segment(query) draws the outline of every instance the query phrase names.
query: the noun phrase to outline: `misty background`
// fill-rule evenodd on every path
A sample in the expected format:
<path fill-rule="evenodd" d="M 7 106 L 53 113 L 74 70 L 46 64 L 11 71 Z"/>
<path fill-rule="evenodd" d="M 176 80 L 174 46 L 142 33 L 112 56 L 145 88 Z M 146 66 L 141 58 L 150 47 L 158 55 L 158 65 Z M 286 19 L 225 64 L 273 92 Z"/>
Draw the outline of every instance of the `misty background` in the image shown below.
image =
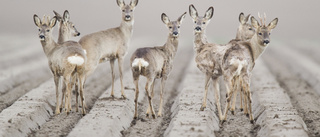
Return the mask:
<path fill-rule="evenodd" d="M 273 39 L 292 42 L 298 39 L 305 39 L 318 40 L 320 29 L 320 0 L 307 0 L 303 1 L 299 0 L 140 0 L 135 10 L 134 15 L 135 22 L 132 40 L 139 39 L 145 39 L 145 44 L 140 46 L 149 46 L 162 45 L 166 40 L 168 34 L 168 30 L 164 25 L 160 18 L 161 13 L 166 13 L 171 20 L 176 20 L 182 13 L 187 12 L 189 4 L 194 4 L 200 15 L 204 15 L 205 11 L 211 6 L 214 6 L 214 15 L 210 23 L 207 28 L 207 34 L 209 41 L 219 43 L 226 43 L 233 38 L 235 38 L 237 28 L 239 24 L 238 17 L 241 11 L 246 15 L 250 14 L 256 17 L 258 12 L 267 14 L 267 23 L 277 17 L 279 18 L 278 26 L 273 30 L 271 37 L 271 47 Z M 80 37 L 90 33 L 110 28 L 119 26 L 121 21 L 121 12 L 115 0 L 37 0 L 1 0 L 0 5 L 0 13 L 1 19 L 0 32 L 0 36 L 16 35 L 16 39 L 29 35 L 34 40 L 38 41 L 37 28 L 34 24 L 32 15 L 36 14 L 40 17 L 47 15 L 53 16 L 53 10 L 55 10 L 62 15 L 65 9 L 69 10 L 71 18 L 70 20 L 76 24 L 77 29 L 81 32 L 81 36 L 73 39 L 77 41 Z M 193 22 L 188 13 L 181 27 L 181 31 L 180 40 L 193 46 Z M 54 32 L 54 36 L 57 40 L 57 36 L 57 25 Z M 126 4 L 131 1 L 125 0 Z"/>

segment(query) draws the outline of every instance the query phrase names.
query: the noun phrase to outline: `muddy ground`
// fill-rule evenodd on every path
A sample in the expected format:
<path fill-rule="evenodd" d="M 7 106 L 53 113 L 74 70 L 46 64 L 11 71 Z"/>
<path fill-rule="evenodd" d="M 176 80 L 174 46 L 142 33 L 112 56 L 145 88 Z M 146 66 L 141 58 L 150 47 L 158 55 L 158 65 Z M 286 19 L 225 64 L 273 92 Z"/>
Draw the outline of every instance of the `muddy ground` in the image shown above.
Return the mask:
<path fill-rule="evenodd" d="M 136 121 L 133 117 L 134 105 L 133 101 L 134 93 L 131 73 L 126 59 L 124 68 L 126 92 L 128 99 L 124 100 L 120 98 L 119 88 L 121 87 L 117 78 L 115 90 L 116 94 L 116 99 L 110 98 L 110 87 L 111 83 L 109 63 L 101 64 L 96 71 L 87 81 L 85 89 L 86 102 L 88 107 L 88 115 L 82 116 L 79 112 L 75 112 L 74 106 L 71 114 L 67 115 L 63 113 L 59 115 L 54 115 L 55 99 L 54 84 L 49 70 L 41 52 L 36 46 L 39 41 L 29 41 L 31 50 L 27 54 L 21 54 L 15 49 L 19 47 L 21 43 L 9 43 L 12 47 L 1 48 L 1 51 L 7 59 L 0 60 L 6 65 L 1 65 L 1 78 L 2 82 L 0 86 L 1 110 L 0 117 L 1 127 L 0 136 L 112 136 L 234 136 L 320 136 L 319 91 L 318 85 L 320 72 L 315 67 L 319 67 L 319 61 L 315 58 L 319 55 L 313 50 L 319 50 L 317 41 L 310 42 L 310 45 L 303 49 L 295 44 L 287 53 L 280 52 L 290 45 L 276 39 L 258 61 L 252 76 L 251 86 L 255 124 L 251 124 L 248 119 L 239 108 L 239 96 L 238 94 L 235 115 L 228 113 L 228 121 L 221 126 L 218 119 L 213 90 L 210 86 L 207 109 L 200 111 L 204 88 L 204 75 L 197 69 L 194 61 L 192 45 L 182 42 L 174 62 L 174 66 L 165 89 L 163 116 L 153 119 L 146 117 L 145 113 L 148 105 L 144 90 L 145 79 L 140 80 L 139 117 Z M 158 79 L 155 86 L 154 108 L 157 113 L 159 104 L 160 82 Z M 225 104 L 225 90 L 222 79 L 220 83 L 222 109 Z M 129 49 L 129 56 L 139 45 L 141 41 L 137 38 Z M 31 64 L 37 60 L 38 64 L 25 69 L 28 64 Z M 9 57 L 16 55 L 25 61 Z M 298 59 L 307 58 L 308 61 Z M 75 100 L 73 97 L 73 105 Z"/>

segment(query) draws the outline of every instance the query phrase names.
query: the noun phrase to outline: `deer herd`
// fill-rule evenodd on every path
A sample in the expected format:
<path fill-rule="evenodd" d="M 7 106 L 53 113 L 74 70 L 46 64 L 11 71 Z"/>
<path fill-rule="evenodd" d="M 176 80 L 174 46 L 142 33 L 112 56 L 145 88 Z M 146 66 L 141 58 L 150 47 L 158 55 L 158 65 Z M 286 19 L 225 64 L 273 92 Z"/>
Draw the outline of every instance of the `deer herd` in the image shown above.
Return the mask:
<path fill-rule="evenodd" d="M 108 61 L 110 61 L 112 82 L 111 97 L 114 97 L 114 82 L 115 78 L 114 69 L 114 63 L 117 58 L 120 75 L 121 91 L 121 97 L 125 99 L 123 80 L 123 63 L 133 31 L 134 17 L 133 13 L 138 3 L 138 0 L 132 0 L 128 5 L 122 0 L 116 0 L 117 4 L 122 12 L 122 20 L 119 27 L 109 29 L 96 32 L 83 36 L 78 42 L 70 40 L 73 37 L 81 35 L 70 20 L 70 15 L 67 10 L 61 15 L 54 10 L 55 17 L 44 16 L 42 20 L 36 15 L 33 16 L 34 22 L 39 29 L 38 33 L 43 50 L 48 59 L 49 68 L 53 73 L 56 92 L 56 105 L 55 114 L 59 114 L 62 110 L 64 101 L 64 110 L 68 115 L 71 110 L 71 91 L 74 86 L 76 101 L 76 110 L 78 113 L 78 97 L 80 96 L 82 114 L 86 114 L 86 108 L 84 92 L 84 85 L 87 77 L 94 72 L 99 64 Z M 206 108 L 209 83 L 211 79 L 219 118 L 221 123 L 227 121 L 227 114 L 229 109 L 234 115 L 237 92 L 240 91 L 240 110 L 249 117 L 251 123 L 255 123 L 252 112 L 252 100 L 250 88 L 250 77 L 256 61 L 263 52 L 270 42 L 269 34 L 276 26 L 279 18 L 275 18 L 267 26 L 266 21 L 266 15 L 262 16 L 258 14 L 261 23 L 252 16 L 240 13 L 239 18 L 240 25 L 237 30 L 236 38 L 230 41 L 226 44 L 220 44 L 210 43 L 207 41 L 206 28 L 214 14 L 214 8 L 210 6 L 203 16 L 199 16 L 195 6 L 189 5 L 189 14 L 193 21 L 194 39 L 195 61 L 199 70 L 205 74 L 204 94 L 200 111 L 202 111 Z M 138 118 L 138 102 L 139 88 L 138 84 L 140 75 L 147 78 L 145 89 L 148 99 L 148 108 L 146 112 L 146 116 L 156 118 L 155 111 L 153 107 L 152 99 L 154 95 L 154 83 L 156 79 L 161 79 L 160 94 L 160 103 L 157 116 L 162 117 L 163 97 L 165 85 L 173 66 L 173 61 L 179 46 L 180 27 L 187 13 L 185 12 L 176 21 L 171 21 L 165 13 L 161 14 L 161 19 L 169 31 L 167 40 L 163 46 L 146 47 L 137 49 L 132 55 L 130 59 L 130 63 L 135 89 L 135 103 L 134 118 Z M 227 92 L 224 112 L 222 112 L 220 100 L 219 77 L 222 75 Z M 58 42 L 55 41 L 52 35 L 53 27 L 60 21 Z M 59 96 L 60 78 L 62 78 L 62 93 L 61 103 L 59 103 Z"/>

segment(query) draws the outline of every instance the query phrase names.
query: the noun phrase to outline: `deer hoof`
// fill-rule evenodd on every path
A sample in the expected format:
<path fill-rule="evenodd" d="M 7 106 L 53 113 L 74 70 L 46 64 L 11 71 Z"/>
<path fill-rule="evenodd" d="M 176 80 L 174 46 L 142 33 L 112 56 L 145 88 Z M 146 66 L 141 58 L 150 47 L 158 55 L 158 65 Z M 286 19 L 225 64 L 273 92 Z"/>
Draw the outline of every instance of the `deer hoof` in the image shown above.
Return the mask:
<path fill-rule="evenodd" d="M 201 105 L 200 111 L 205 111 L 203 110 L 207 107 L 202 106 Z"/>
<path fill-rule="evenodd" d="M 243 108 L 240 108 L 240 111 L 243 111 Z"/>
<path fill-rule="evenodd" d="M 231 114 L 234 115 L 235 115 L 235 111 L 233 110 L 231 110 Z"/>

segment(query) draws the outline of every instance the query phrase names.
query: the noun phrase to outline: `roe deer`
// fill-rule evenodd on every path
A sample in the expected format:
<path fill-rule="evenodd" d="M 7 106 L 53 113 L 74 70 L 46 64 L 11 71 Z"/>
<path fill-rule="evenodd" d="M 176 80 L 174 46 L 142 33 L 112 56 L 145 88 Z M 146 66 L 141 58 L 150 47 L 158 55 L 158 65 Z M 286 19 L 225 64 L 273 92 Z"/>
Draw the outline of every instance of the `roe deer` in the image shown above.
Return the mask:
<path fill-rule="evenodd" d="M 245 17 L 244 13 L 240 13 L 239 18 L 240 25 L 239 26 L 237 30 L 236 39 L 233 40 L 240 41 L 249 41 L 253 36 L 255 32 L 255 30 L 253 26 L 249 23 L 248 23 L 250 16 L 250 14 L 246 16 Z M 235 104 L 236 100 L 237 90 L 235 91 L 235 95 L 233 99 L 231 108 L 231 112 L 234 116 L 235 110 Z M 240 110 L 243 111 L 242 91 L 241 93 L 240 91 Z M 232 39 L 231 41 L 233 41 Z"/>
<path fill-rule="evenodd" d="M 59 27 L 59 31 L 58 44 L 61 44 L 65 42 L 70 40 L 72 36 L 73 37 L 80 36 L 80 32 L 76 29 L 75 24 L 70 21 L 70 15 L 68 11 L 69 10 L 65 10 L 63 16 L 62 16 L 58 13 L 55 11 L 53 11 L 56 17 L 57 17 L 57 21 L 61 22 L 60 23 Z M 78 87 L 78 79 L 75 77 L 78 76 L 73 74 L 71 78 L 72 86 L 75 85 L 76 106 L 76 112 L 78 112 L 78 98 L 79 94 Z M 62 108 L 64 94 L 62 94 L 61 106 L 59 107 Z M 85 99 L 84 95 L 83 97 L 84 102 L 84 106 L 86 109 Z M 62 87 L 63 91 L 65 91 L 65 86 Z M 87 52 L 84 49 L 85 53 Z"/>
<path fill-rule="evenodd" d="M 84 73 L 86 58 L 85 54 L 81 47 L 80 47 L 79 43 L 72 41 L 65 42 L 62 44 L 58 44 L 53 40 L 52 33 L 53 28 L 56 24 L 57 19 L 55 16 L 51 19 L 48 17 L 44 17 L 42 21 L 36 14 L 33 17 L 35 25 L 39 28 L 39 36 L 44 52 L 48 59 L 48 63 L 51 70 L 54 76 L 54 80 L 56 89 L 56 108 L 55 113 L 58 114 L 60 113 L 59 102 L 58 98 L 59 94 L 58 90 L 60 77 L 63 77 L 63 83 L 66 87 L 66 97 L 65 110 L 68 114 L 71 109 L 71 97 L 70 99 L 71 93 L 71 85 L 70 80 L 72 73 L 76 73 L 79 77 L 80 87 L 80 96 L 83 97 L 83 91 Z M 83 98 L 81 98 L 82 108 L 82 113 L 85 114 L 85 111 L 83 105 Z"/>
<path fill-rule="evenodd" d="M 198 69 L 202 72 L 206 74 L 205 83 L 205 89 L 203 101 L 202 105 L 200 109 L 202 112 L 205 108 L 207 103 L 207 96 L 210 78 L 211 79 L 213 80 L 213 86 L 215 90 L 215 95 L 217 110 L 218 108 L 219 119 L 222 120 L 222 115 L 220 101 L 220 93 L 218 79 L 222 74 L 220 63 L 220 61 L 225 51 L 226 47 L 227 46 L 210 43 L 207 41 L 206 32 L 206 27 L 209 23 L 212 17 L 213 17 L 214 9 L 213 7 L 209 7 L 209 9 L 204 13 L 206 14 L 202 17 L 198 16 L 198 13 L 196 9 L 193 5 L 189 5 L 189 12 L 195 24 L 194 25 L 194 48 L 196 52 L 195 59 Z"/>
<path fill-rule="evenodd" d="M 224 80 L 226 85 L 227 93 L 226 105 L 225 109 L 223 122 L 226 121 L 228 109 L 230 104 L 230 101 L 234 91 L 236 91 L 236 88 L 240 86 L 243 90 L 245 97 L 244 96 L 245 107 L 244 105 L 245 112 L 250 119 L 250 123 L 254 123 L 252 112 L 252 101 L 250 87 L 250 82 L 251 72 L 254 66 L 256 59 L 262 54 L 264 50 L 270 42 L 270 38 L 269 37 L 271 30 L 275 28 L 279 19 L 277 17 L 266 26 L 266 15 L 265 18 L 265 22 L 263 22 L 259 14 L 259 16 L 262 25 L 259 24 L 257 20 L 253 17 L 251 17 L 251 25 L 257 30 L 253 36 L 250 41 L 232 41 L 227 45 L 231 46 L 226 52 L 223 58 L 223 70 Z"/>
<path fill-rule="evenodd" d="M 123 2 L 123 0 L 117 0 L 117 3 L 120 8 L 122 12 L 122 21 L 119 27 L 109 29 L 102 31 L 96 32 L 82 37 L 79 42 L 82 48 L 86 50 L 88 59 L 86 65 L 86 77 L 92 73 L 97 68 L 98 64 L 106 61 L 110 61 L 111 70 L 112 74 L 112 82 L 111 97 L 114 97 L 114 82 L 115 78 L 114 69 L 114 63 L 117 58 L 118 60 L 119 70 L 120 74 L 121 92 L 121 97 L 126 98 L 124 93 L 123 78 L 122 68 L 123 64 L 123 60 L 127 52 L 128 45 L 132 34 L 134 21 L 133 12 L 138 3 L 138 0 L 132 0 L 128 5 Z"/>
<path fill-rule="evenodd" d="M 206 27 L 212 18 L 214 9 L 211 7 L 208 9 L 203 17 L 199 17 L 196 9 L 193 5 L 189 5 L 189 12 L 191 17 L 192 17 L 195 24 L 194 28 L 195 34 L 194 32 L 195 37 L 194 42 L 196 53 L 195 60 L 200 71 L 206 74 L 205 85 L 205 89 L 203 101 L 202 105 L 200 109 L 202 112 L 206 106 L 207 102 L 207 96 L 210 78 L 213 80 L 213 85 L 215 92 L 216 106 L 217 106 L 220 122 L 223 118 L 221 109 L 220 100 L 219 77 L 223 74 L 222 65 L 222 59 L 225 52 L 230 46 L 226 45 L 222 45 L 210 43 L 208 43 L 205 33 Z M 253 35 L 252 31 L 255 31 L 246 24 L 247 20 L 249 16 L 245 17 L 242 12 L 239 16 L 240 25 L 237 34 L 237 38 L 249 38 Z M 240 41 L 241 39 L 230 40 L 233 41 Z"/>
<path fill-rule="evenodd" d="M 131 57 L 130 61 L 131 63 L 131 70 L 132 70 L 136 93 L 134 103 L 135 101 L 135 109 L 134 118 L 136 119 L 138 116 L 137 110 L 139 90 L 138 84 L 140 75 L 145 76 L 147 79 L 145 90 L 147 94 L 149 102 L 148 110 L 147 110 L 146 114 L 148 118 L 150 111 L 153 118 L 156 118 L 152 102 L 154 86 L 154 82 L 156 78 L 161 78 L 161 83 L 160 102 L 158 116 L 162 116 L 162 109 L 164 89 L 165 84 L 171 70 L 173 66 L 173 60 L 178 49 L 178 41 L 180 30 L 180 26 L 184 18 L 185 18 L 186 12 L 180 16 L 176 21 L 170 21 L 168 16 L 164 12 L 161 16 L 163 23 L 168 27 L 169 31 L 169 35 L 166 43 L 162 46 L 150 47 L 140 48 L 135 51 Z"/>

